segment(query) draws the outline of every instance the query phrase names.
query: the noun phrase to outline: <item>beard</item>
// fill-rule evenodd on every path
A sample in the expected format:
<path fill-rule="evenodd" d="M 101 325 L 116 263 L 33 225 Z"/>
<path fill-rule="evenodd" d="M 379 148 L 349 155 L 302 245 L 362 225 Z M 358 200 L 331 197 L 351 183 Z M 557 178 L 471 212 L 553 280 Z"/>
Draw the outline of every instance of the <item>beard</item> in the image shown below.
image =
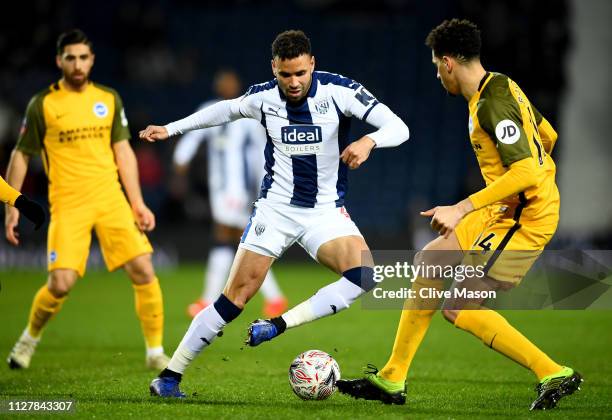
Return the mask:
<path fill-rule="evenodd" d="M 88 81 L 88 75 L 84 73 L 74 73 L 70 74 L 64 73 L 64 80 L 70 85 L 74 87 L 79 88 L 86 84 Z"/>

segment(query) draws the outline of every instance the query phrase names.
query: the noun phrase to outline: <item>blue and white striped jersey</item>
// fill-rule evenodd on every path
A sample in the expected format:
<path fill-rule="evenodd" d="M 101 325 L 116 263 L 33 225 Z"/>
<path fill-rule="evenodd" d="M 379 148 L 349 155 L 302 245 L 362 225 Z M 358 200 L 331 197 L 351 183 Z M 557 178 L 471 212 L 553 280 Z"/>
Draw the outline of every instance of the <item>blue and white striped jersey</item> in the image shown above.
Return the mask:
<path fill-rule="evenodd" d="M 279 88 L 276 80 L 251 86 L 243 96 L 234 100 L 224 101 L 196 113 L 182 120 L 171 123 L 166 126 L 170 136 L 189 130 L 220 124 L 238 118 L 250 118 L 260 121 L 266 132 L 267 140 L 264 152 L 265 160 L 265 173 L 261 186 L 260 198 L 270 202 L 281 202 L 303 207 L 321 207 L 342 206 L 347 192 L 347 166 L 338 158 L 349 142 L 348 137 L 351 117 L 356 117 L 380 129 L 369 135 L 379 147 L 398 145 L 408 139 L 408 127 L 387 107 L 381 103 L 360 84 L 348 78 L 332 73 L 315 71 L 307 97 L 297 105 L 288 102 Z"/>

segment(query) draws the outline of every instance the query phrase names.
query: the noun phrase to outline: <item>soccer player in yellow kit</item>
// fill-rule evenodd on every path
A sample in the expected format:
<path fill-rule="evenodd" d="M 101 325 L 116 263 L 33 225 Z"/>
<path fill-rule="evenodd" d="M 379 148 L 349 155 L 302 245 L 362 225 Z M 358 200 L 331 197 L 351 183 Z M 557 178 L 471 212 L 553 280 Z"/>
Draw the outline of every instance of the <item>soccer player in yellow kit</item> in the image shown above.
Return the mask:
<path fill-rule="evenodd" d="M 452 95 L 462 95 L 468 102 L 470 140 L 487 187 L 452 206 L 438 206 L 420 214 L 431 218 L 431 227 L 442 235 L 429 243 L 423 251 L 448 251 L 441 257 L 433 252 L 420 254 L 421 261 L 427 262 L 437 258 L 458 258 L 455 262 L 476 260 L 484 265 L 486 275 L 476 290 L 503 290 L 517 285 L 555 233 L 559 217 L 559 193 L 555 183 L 555 165 L 550 155 L 557 137 L 556 132 L 529 101 L 517 84 L 505 75 L 486 71 L 480 63 L 480 32 L 474 24 L 466 20 L 451 19 L 434 28 L 426 39 L 426 45 L 432 49 L 432 60 L 444 88 Z M 481 306 L 484 300 L 475 299 L 460 307 L 446 301 L 442 308 L 442 315 L 457 327 L 473 334 L 486 345 L 532 371 L 538 377 L 537 396 L 530 409 L 549 409 L 555 407 L 559 399 L 576 391 L 582 381 L 581 375 L 572 369 L 556 363 L 512 326 L 499 313 Z M 339 390 L 356 398 L 380 400 L 386 403 L 404 404 L 406 397 L 406 379 L 409 367 L 438 306 L 413 299 L 407 301 L 401 316 L 391 357 L 381 371 L 372 368 L 363 379 L 337 381 Z M 442 289 L 442 279 L 417 277 L 412 287 L 417 291 L 422 288 Z"/>
<path fill-rule="evenodd" d="M 31 156 L 40 154 L 49 180 L 50 223 L 48 234 L 47 252 L 49 276 L 46 284 L 41 287 L 34 297 L 27 326 L 8 357 L 10 368 L 27 368 L 46 323 L 58 312 L 77 279 L 84 276 L 91 240 L 91 230 L 95 229 L 105 262 L 110 271 L 123 267 L 133 283 L 136 311 L 141 323 L 146 345 L 146 366 L 158 370 L 164 368 L 169 360 L 162 348 L 163 322 L 163 307 L 161 290 L 151 260 L 152 248 L 144 232 L 154 229 L 155 217 L 144 203 L 139 184 L 136 158 L 129 144 L 130 135 L 121 99 L 115 90 L 90 82 L 89 75 L 95 60 L 91 43 L 83 32 L 75 30 L 59 35 L 56 62 L 64 77 L 34 96 L 28 104 L 22 129 L 7 170 L 7 182 L 17 190 L 21 188 Z M 5 225 L 7 240 L 15 246 L 19 243 L 16 231 L 19 209 L 7 206 Z M 122 183 L 129 200 L 129 205 L 121 187 Z"/>

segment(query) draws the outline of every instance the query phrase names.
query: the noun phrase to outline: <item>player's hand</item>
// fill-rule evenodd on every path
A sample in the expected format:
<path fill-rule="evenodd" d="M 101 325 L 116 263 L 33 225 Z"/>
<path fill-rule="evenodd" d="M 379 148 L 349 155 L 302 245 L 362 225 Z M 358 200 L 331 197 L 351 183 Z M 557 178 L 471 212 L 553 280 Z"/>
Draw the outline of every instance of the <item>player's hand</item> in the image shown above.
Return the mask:
<path fill-rule="evenodd" d="M 376 144 L 370 137 L 365 136 L 348 145 L 340 155 L 340 159 L 351 169 L 355 169 L 357 168 L 368 159 L 371 151 Z"/>
<path fill-rule="evenodd" d="M 469 197 L 452 206 L 438 206 L 420 213 L 423 216 L 428 217 L 432 217 L 431 224 L 432 228 L 446 238 L 448 238 L 465 215 L 475 210 L 474 206 Z"/>
<path fill-rule="evenodd" d="M 160 140 L 166 140 L 169 136 L 167 131 L 165 127 L 161 126 L 149 125 L 143 130 L 139 131 L 139 138 L 150 142 L 154 142 Z"/>
<path fill-rule="evenodd" d="M 19 218 L 19 211 L 14 207 L 7 205 L 5 207 L 5 234 L 7 241 L 11 244 L 15 246 L 19 245 L 19 234 L 16 229 L 18 224 Z"/>
<path fill-rule="evenodd" d="M 132 206 L 132 210 L 138 227 L 141 231 L 152 231 L 155 227 L 156 224 L 154 215 L 148 207 L 144 203 Z"/>
<path fill-rule="evenodd" d="M 458 206 L 454 205 L 455 206 L 438 206 L 420 213 L 423 216 L 428 217 L 432 217 L 430 225 L 431 225 L 432 229 L 436 231 L 445 238 L 449 237 L 464 216 L 464 214 Z"/>
<path fill-rule="evenodd" d="M 46 215 L 43 207 L 36 202 L 29 199 L 24 195 L 22 194 L 15 200 L 14 207 L 20 212 L 35 225 L 35 230 L 39 230 L 46 220 Z"/>

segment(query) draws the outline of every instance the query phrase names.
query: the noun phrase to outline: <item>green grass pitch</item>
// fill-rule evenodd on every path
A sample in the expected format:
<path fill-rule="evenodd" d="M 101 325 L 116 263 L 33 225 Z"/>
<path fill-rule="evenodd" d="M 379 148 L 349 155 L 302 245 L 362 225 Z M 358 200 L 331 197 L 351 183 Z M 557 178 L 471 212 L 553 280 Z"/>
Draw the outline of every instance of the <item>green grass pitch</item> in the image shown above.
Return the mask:
<path fill-rule="evenodd" d="M 612 311 L 507 311 L 503 315 L 557 361 L 577 368 L 585 377 L 582 391 L 561 401 L 558 408 L 549 412 L 529 413 L 528 407 L 534 397 L 535 378 L 529 372 L 484 346 L 475 338 L 453 327 L 437 315 L 414 361 L 409 378 L 408 400 L 406 406 L 385 406 L 377 402 L 355 401 L 337 393 L 325 401 L 300 401 L 292 392 L 288 383 L 287 372 L 291 359 L 306 349 L 319 349 L 329 352 L 339 363 L 343 377 L 357 377 L 367 362 L 383 366 L 392 346 L 399 314 L 390 310 L 363 310 L 358 303 L 345 312 L 290 331 L 273 341 L 252 349 L 242 345 L 248 323 L 260 315 L 261 296 L 254 298 L 242 315 L 225 330 L 225 334 L 201 354 L 187 372 L 181 387 L 190 396 L 182 402 L 151 398 L 148 393 L 148 384 L 156 373 L 144 368 L 144 346 L 133 305 L 133 292 L 124 273 L 89 272 L 76 286 L 58 317 L 49 324 L 29 370 L 11 372 L 6 365 L 0 367 L 0 400 L 19 399 L 74 399 L 77 408 L 71 418 L 339 418 L 583 418 L 612 416 L 612 367 L 610 360 L 612 345 Z M 46 276 L 39 272 L 6 272 L 0 272 L 0 354 L 5 358 L 25 325 L 33 295 Z M 200 291 L 203 267 L 183 265 L 179 270 L 158 272 L 164 293 L 166 317 L 165 344 L 167 352 L 171 354 L 189 325 L 184 309 Z M 308 297 L 321 286 L 335 279 L 335 275 L 314 263 L 294 264 L 281 262 L 275 268 L 277 277 L 293 305 Z"/>

